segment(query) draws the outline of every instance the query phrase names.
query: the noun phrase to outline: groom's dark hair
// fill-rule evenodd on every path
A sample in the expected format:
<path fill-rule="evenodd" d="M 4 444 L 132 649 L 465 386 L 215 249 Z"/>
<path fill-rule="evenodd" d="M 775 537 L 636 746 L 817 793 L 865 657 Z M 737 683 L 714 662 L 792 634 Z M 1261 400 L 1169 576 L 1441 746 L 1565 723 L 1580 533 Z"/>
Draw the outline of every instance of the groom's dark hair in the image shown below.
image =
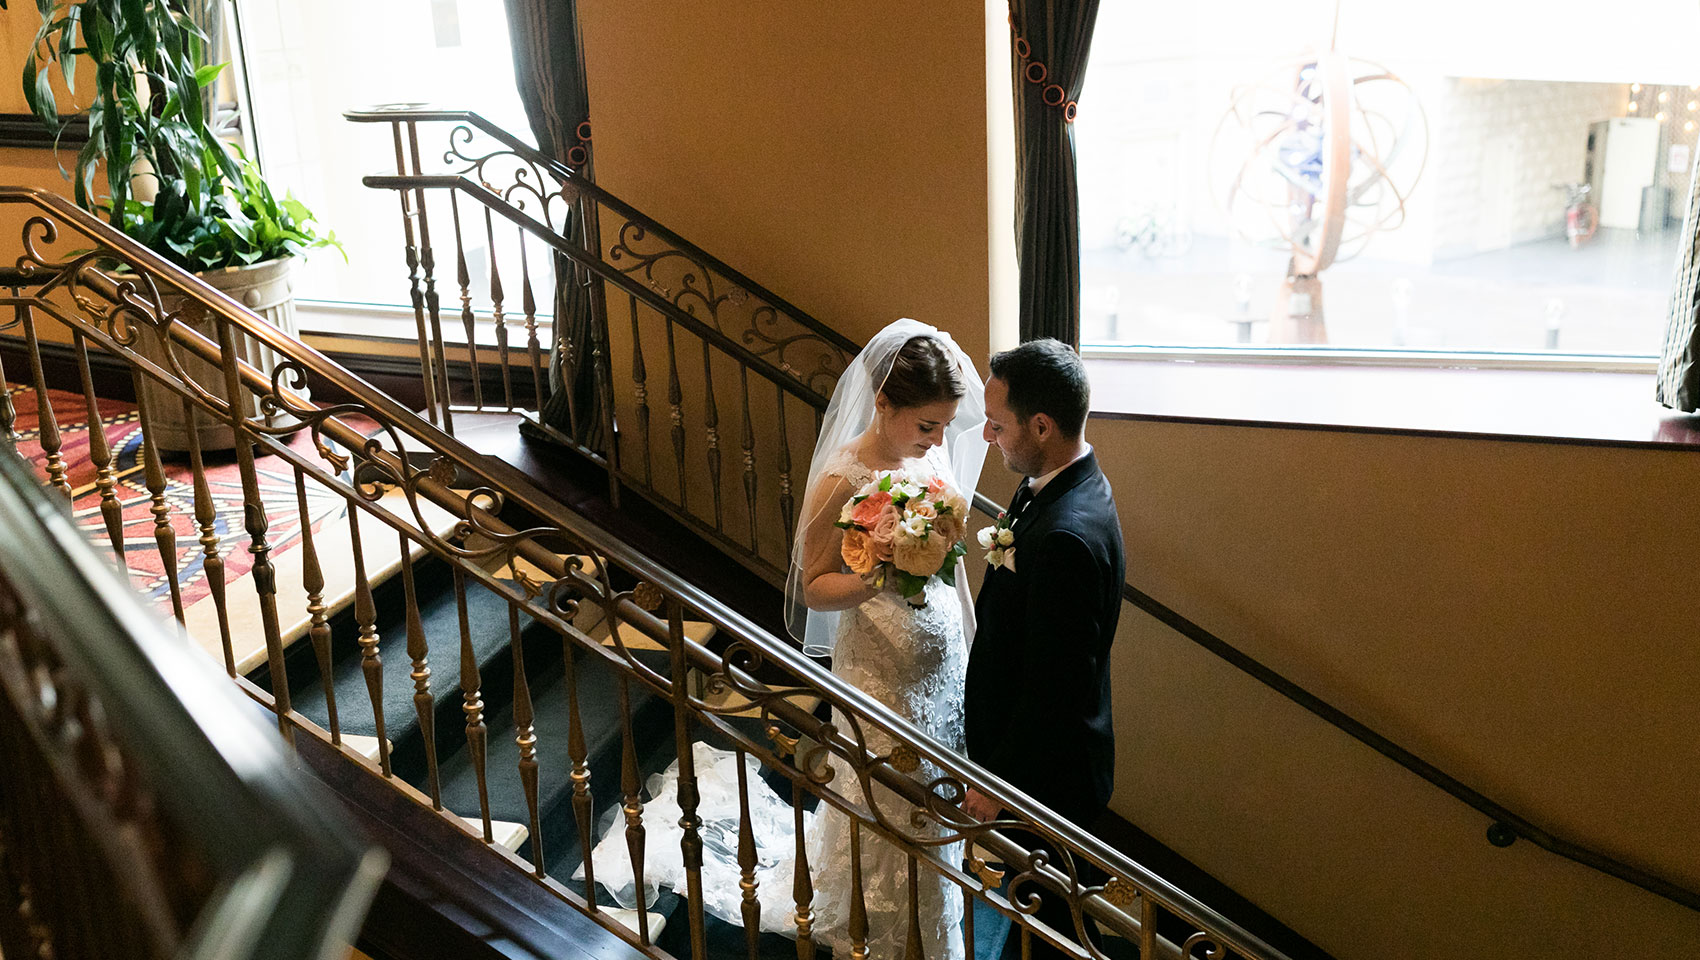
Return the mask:
<path fill-rule="evenodd" d="M 1055 422 L 1063 435 L 1072 439 L 1081 436 L 1090 408 L 1090 386 L 1084 364 L 1076 352 L 1057 339 L 1044 338 L 1026 342 L 1015 348 L 995 354 L 990 361 L 991 373 L 1007 385 L 1009 407 L 1024 420 L 1038 413 L 1045 413 Z"/>

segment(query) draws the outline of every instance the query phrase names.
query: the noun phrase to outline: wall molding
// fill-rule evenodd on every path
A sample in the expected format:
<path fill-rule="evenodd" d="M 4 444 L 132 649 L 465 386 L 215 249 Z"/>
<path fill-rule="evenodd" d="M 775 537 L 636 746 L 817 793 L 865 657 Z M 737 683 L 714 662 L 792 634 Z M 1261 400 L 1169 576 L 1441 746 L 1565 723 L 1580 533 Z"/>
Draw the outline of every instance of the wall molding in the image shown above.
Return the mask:
<path fill-rule="evenodd" d="M 0 147 L 80 150 L 89 140 L 89 121 L 86 113 L 61 118 L 65 126 L 57 137 L 46 129 L 39 117 L 29 113 L 0 113 Z"/>

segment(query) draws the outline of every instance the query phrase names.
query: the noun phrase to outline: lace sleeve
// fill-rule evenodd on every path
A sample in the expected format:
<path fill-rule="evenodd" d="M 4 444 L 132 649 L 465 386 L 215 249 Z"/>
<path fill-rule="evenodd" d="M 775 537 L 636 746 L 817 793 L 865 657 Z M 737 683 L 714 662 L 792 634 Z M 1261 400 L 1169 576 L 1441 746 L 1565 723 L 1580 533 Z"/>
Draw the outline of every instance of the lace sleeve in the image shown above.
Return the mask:
<path fill-rule="evenodd" d="M 821 469 L 821 479 L 835 478 L 844 481 L 853 490 L 859 489 L 873 479 L 873 472 L 862 463 L 851 449 L 842 449 L 831 456 Z M 823 487 L 831 485 L 823 483 Z"/>

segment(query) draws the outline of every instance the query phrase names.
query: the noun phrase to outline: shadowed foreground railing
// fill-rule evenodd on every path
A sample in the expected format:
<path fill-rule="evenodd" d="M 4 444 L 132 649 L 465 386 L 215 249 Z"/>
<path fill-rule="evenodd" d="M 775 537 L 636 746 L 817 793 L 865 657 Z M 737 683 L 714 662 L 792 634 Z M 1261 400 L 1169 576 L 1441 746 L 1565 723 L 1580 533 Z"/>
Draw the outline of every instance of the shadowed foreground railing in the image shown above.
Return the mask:
<path fill-rule="evenodd" d="M 8 441 L 0 441 L 0 688 L 0 952 L 9 957 L 48 960 L 162 960 L 166 958 L 322 960 L 347 951 L 382 876 L 386 857 L 349 834 L 331 796 L 304 784 L 259 713 L 197 652 L 159 628 L 74 527 L 58 494 L 43 489 Z"/>
<path fill-rule="evenodd" d="M 89 531 L 110 543 L 113 566 L 178 619 L 251 697 L 273 710 L 284 738 L 316 737 L 458 828 L 480 834 L 488 849 L 631 945 L 661 957 L 641 903 L 635 930 L 618 923 L 600 900 L 592 870 L 578 884 L 550 873 L 550 850 L 591 848 L 596 797 L 619 799 L 632 866 L 678 857 L 693 889 L 700 884 L 703 841 L 691 741 L 705 737 L 730 746 L 791 782 L 794 805 L 810 795 L 851 815 L 864 841 L 894 843 L 916 871 L 932 871 L 1015 922 L 1016 936 L 1072 944 L 1079 933 L 1048 929 L 1031 918 L 1041 899 L 1055 898 L 1140 947 L 1141 955 L 1276 958 L 1280 954 L 1176 888 L 935 742 L 757 626 L 546 495 L 512 466 L 482 457 L 363 381 L 54 196 L 22 188 L 0 188 L 0 223 L 21 223 L 19 268 L 0 328 L 27 357 L 24 371 L 0 370 L 0 434 L 30 441 L 49 487 L 73 500 Z M 220 456 L 192 445 L 185 462 L 163 456 L 149 438 L 154 410 L 144 401 L 119 447 L 94 428 L 72 457 L 63 425 L 75 417 L 102 423 L 91 354 L 176 394 L 188 423 L 207 417 L 231 426 L 238 510 L 220 509 L 208 477 Z M 416 775 L 398 774 L 386 732 L 386 669 L 374 595 L 374 550 L 392 544 L 404 587 L 406 672 L 425 757 Z M 643 796 L 631 702 L 646 696 L 672 709 L 684 838 L 677 851 L 646 849 Z M 335 684 L 323 682 L 325 724 L 314 723 L 291 698 L 286 647 L 299 634 L 327 677 L 336 659 L 329 617 L 340 596 L 352 611 L 365 697 L 340 703 Z M 616 703 L 623 757 L 618 783 L 592 782 L 582 724 L 592 666 L 615 686 L 593 702 Z M 471 634 L 493 622 L 507 627 L 512 676 L 511 723 L 489 711 Z M 410 559 L 428 557 L 450 570 L 458 631 L 423 624 Z M 489 798 L 497 783 L 518 786 L 528 807 L 529 858 L 497 845 Z M 803 959 L 813 955 L 814 890 L 802 831 L 787 917 Z M 569 769 L 576 838 L 547 834 L 538 795 L 541 775 Z M 444 805 L 439 752 L 463 750 L 477 778 L 479 809 L 451 810 Z M 567 721 L 534 700 L 528 660 L 551 646 L 561 654 Z M 67 348 L 77 381 L 56 392 L 45 376 L 43 337 L 50 329 Z M 976 824 L 958 806 L 970 785 L 1005 805 L 1005 820 Z M 204 602 L 185 604 L 182 558 L 199 556 L 212 590 Z M 739 842 L 747 918 L 759 920 L 755 849 Z M 238 337 L 260 341 L 281 359 L 269 376 L 240 358 Z M 708 955 L 701 899 L 686 906 L 691 957 Z M 1034 857 L 1005 836 L 1010 827 L 1042 837 L 1055 854 Z M 859 885 L 852 892 L 850 936 L 867 938 Z M 308 508 L 329 501 L 341 514 L 345 532 L 331 537 L 325 516 Z M 343 730 L 354 723 L 377 734 L 368 757 Z M 157 552 L 164 582 L 132 573 L 149 551 Z M 513 765 L 491 768 L 497 738 L 513 738 Z M 439 696 L 458 706 L 465 724 L 438 724 Z M 313 389 L 356 398 L 326 407 L 309 400 Z M 225 581 L 225 571 L 241 553 L 252 559 L 247 574 Z M 276 549 L 285 520 L 300 544 L 288 553 Z M 969 842 L 966 862 L 947 855 L 949 839 Z M 838 786 L 854 781 L 869 801 L 848 801 Z M 1089 863 L 1112 878 L 1100 885 L 1083 882 Z M 269 690 L 242 676 L 263 664 Z M 178 528 L 193 531 L 193 546 L 178 550 Z M 125 508 L 144 509 L 149 520 L 125 520 Z M 196 627 L 206 602 L 217 616 Z M 434 451 L 425 467 L 409 451 Z"/>
<path fill-rule="evenodd" d="M 395 192 L 401 199 L 414 301 L 422 332 L 439 326 L 429 219 L 450 222 L 464 319 L 470 336 L 475 304 L 492 303 L 500 326 L 501 284 L 491 286 L 491 300 L 467 280 L 463 216 L 515 225 L 519 240 L 507 249 L 493 242 L 476 250 L 493 280 L 529 246 L 556 254 L 559 272 L 587 291 L 588 326 L 581 341 L 565 337 L 555 348 L 589 353 L 589 362 L 562 366 L 594 379 L 604 418 L 599 432 L 557 436 L 608 468 L 611 484 L 636 489 L 757 572 L 781 583 L 793 531 L 795 477 L 812 452 L 827 397 L 856 344 L 640 212 L 473 112 L 430 109 L 376 109 L 348 113 L 353 122 L 390 124 L 397 158 L 396 175 L 365 177 L 366 185 Z M 1486 839 L 1500 848 L 1521 840 L 1699 911 L 1700 892 L 1552 833 L 1476 791 L 1128 583 L 1123 599 L 1313 714 L 1487 817 Z M 668 436 L 651 436 L 651 370 L 665 365 Z M 724 409 L 739 415 L 737 473 L 724 469 L 721 430 Z M 700 351 L 701 378 L 680 378 L 680 363 L 695 365 Z M 977 496 L 975 508 L 994 516 L 1000 507 Z"/>

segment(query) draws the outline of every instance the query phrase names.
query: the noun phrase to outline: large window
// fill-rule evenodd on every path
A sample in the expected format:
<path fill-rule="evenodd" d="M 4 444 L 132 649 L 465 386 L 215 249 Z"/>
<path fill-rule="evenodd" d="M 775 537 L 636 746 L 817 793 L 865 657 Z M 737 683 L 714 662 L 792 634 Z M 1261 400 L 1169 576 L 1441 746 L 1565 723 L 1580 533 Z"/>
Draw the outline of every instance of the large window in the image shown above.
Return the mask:
<path fill-rule="evenodd" d="M 1660 342 L 1700 122 L 1699 7 L 1667 0 L 1625 8 L 1563 0 L 1533 5 L 1515 0 L 1439 0 L 1431 3 L 1201 0 L 1180 4 L 1103 4 L 1076 131 L 1081 194 L 1084 342 L 1184 347 L 1305 346 L 1484 352 L 1652 355 Z"/>
<path fill-rule="evenodd" d="M 346 109 L 403 101 L 478 111 L 528 141 L 531 135 L 516 93 L 503 3 L 487 0 L 240 0 L 244 46 L 259 150 L 268 177 L 293 190 L 346 246 L 349 263 L 329 250 L 310 256 L 295 291 L 303 299 L 369 304 L 405 304 L 409 294 L 398 198 L 361 185 L 363 175 L 395 171 L 394 147 L 388 124 L 354 124 L 341 117 Z M 482 289 L 482 241 L 474 236 L 466 241 L 475 289 Z M 446 142 L 420 143 L 426 169 L 439 170 Z M 449 230 L 446 203 L 442 212 L 432 210 L 433 221 Z"/>

